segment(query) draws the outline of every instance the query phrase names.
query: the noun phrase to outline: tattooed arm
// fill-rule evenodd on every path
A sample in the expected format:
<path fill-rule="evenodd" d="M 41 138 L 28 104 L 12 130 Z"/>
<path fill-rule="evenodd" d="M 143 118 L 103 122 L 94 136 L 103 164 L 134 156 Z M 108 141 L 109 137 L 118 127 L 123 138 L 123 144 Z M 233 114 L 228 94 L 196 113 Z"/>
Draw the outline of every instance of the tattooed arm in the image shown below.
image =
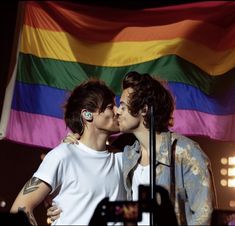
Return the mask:
<path fill-rule="evenodd" d="M 24 211 L 27 215 L 31 224 L 33 225 L 37 225 L 37 223 L 33 214 L 33 212 L 34 208 L 38 206 L 45 198 L 49 193 L 50 193 L 51 189 L 49 185 L 43 181 L 35 177 L 33 177 L 27 182 L 18 195 L 11 208 L 10 212 L 15 213 L 13 212 Z"/>

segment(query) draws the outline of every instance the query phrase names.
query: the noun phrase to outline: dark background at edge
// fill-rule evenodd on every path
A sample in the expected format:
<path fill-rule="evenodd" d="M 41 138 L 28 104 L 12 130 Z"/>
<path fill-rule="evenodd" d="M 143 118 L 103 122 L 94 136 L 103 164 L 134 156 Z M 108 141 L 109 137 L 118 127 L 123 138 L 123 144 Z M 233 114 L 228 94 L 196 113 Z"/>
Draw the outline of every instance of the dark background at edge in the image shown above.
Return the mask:
<path fill-rule="evenodd" d="M 46 149 L 19 144 L 5 140 L 0 140 L 0 176 L 1 180 L 0 197 L 0 201 L 5 200 L 7 205 L 4 209 L 0 207 L 0 211 L 8 211 L 17 194 L 26 181 L 30 178 L 32 174 L 37 168 L 41 161 L 41 155 L 49 151 Z M 0 5 L 0 18 L 1 27 L 0 44 L 1 63 L 0 70 L 0 82 L 1 86 L 0 93 L 0 112 L 1 112 L 3 103 L 8 74 L 15 28 L 18 1 L 7 1 Z M 221 176 L 219 166 L 221 157 L 225 157 L 230 155 L 234 155 L 235 146 L 235 142 L 226 142 L 214 141 L 204 137 L 191 137 L 198 142 L 209 157 L 212 163 L 212 167 L 217 191 L 218 201 L 219 207 L 223 209 L 229 209 L 228 202 L 231 197 L 234 196 L 235 190 L 221 187 L 218 180 Z M 45 212 L 43 204 L 34 212 L 39 224 L 45 224 Z M 143 3 L 143 1 L 135 5 L 135 8 L 143 7 L 144 4 L 148 6 L 159 5 L 167 5 L 173 2 L 167 1 L 163 4 L 160 0 L 156 5 L 156 1 L 150 1 Z M 126 6 L 131 6 L 134 1 L 128 1 Z M 118 7 L 123 7 L 124 3 L 119 1 Z M 183 1 L 172 1 L 180 3 Z M 113 1 L 112 6 L 115 5 Z"/>
<path fill-rule="evenodd" d="M 4 212 L 9 210 L 15 198 L 22 187 L 27 180 L 31 177 L 33 172 L 36 170 L 41 161 L 41 155 L 49 151 L 46 149 L 19 144 L 10 141 L 4 140 L 0 140 L 0 176 L 1 180 L 0 193 L 0 202 L 4 200 L 6 202 L 6 206 L 3 208 L 0 207 L 0 212 Z M 15 28 L 17 13 L 18 1 L 7 1 L 2 3 L 0 7 L 0 20 L 1 26 L 0 45 L 0 56 L 1 54 L 0 63 L 1 61 L 0 70 L 0 82 L 1 86 L 0 93 L 0 113 L 2 109 L 7 81 L 13 45 Z M 35 211 L 35 215 L 37 219 L 39 225 L 45 225 L 46 221 L 44 205 L 42 203 Z"/>

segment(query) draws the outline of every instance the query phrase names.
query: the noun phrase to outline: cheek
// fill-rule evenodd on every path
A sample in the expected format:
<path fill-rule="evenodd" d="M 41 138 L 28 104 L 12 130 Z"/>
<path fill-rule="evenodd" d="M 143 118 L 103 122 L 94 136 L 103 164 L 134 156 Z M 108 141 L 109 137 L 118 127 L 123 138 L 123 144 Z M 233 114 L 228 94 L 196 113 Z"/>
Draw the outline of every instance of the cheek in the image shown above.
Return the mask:
<path fill-rule="evenodd" d="M 135 127 L 138 123 L 140 121 L 136 118 L 132 116 L 128 113 L 129 114 L 124 114 L 120 121 L 120 126 L 129 127 L 127 128 L 131 127 Z"/>
<path fill-rule="evenodd" d="M 131 132 L 138 127 L 138 122 L 137 124 L 135 120 L 124 119 L 124 120 L 119 123 L 119 127 L 120 131 L 125 132 Z"/>
<path fill-rule="evenodd" d="M 131 121 L 135 119 L 132 115 L 131 116 L 129 112 L 125 112 L 123 115 L 123 119 L 128 121 L 131 120 Z"/>
<path fill-rule="evenodd" d="M 102 121 L 103 125 L 107 124 L 114 123 L 114 115 L 110 113 L 105 115 L 104 115 L 101 121 Z"/>

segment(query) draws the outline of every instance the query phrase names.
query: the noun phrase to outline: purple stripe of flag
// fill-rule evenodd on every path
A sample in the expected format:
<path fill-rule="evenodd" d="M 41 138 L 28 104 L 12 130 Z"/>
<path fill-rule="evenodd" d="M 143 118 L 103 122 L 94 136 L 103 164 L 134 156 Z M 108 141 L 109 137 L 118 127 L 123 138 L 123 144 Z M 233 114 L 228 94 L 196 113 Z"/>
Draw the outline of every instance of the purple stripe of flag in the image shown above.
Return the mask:
<path fill-rule="evenodd" d="M 181 134 L 190 135 L 195 135 L 206 136 L 216 140 L 227 141 L 235 140 L 235 114 L 225 115 L 213 115 L 206 113 L 190 110 L 175 110 L 174 115 L 174 127 L 172 127 L 172 130 Z"/>

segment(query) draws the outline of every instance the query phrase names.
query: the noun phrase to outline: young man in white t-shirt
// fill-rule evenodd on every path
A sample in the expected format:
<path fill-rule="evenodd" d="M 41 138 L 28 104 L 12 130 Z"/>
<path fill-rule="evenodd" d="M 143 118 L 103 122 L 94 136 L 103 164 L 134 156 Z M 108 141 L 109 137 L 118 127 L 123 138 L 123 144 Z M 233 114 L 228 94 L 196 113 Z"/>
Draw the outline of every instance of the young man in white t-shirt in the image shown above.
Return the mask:
<path fill-rule="evenodd" d="M 111 201 L 127 199 L 123 183 L 122 172 L 122 153 L 113 153 L 106 150 L 106 142 L 110 134 L 115 133 L 119 131 L 117 120 L 115 116 L 115 95 L 103 82 L 95 80 L 91 80 L 80 85 L 73 91 L 65 106 L 65 122 L 72 132 L 80 134 L 80 140 L 79 144 L 68 144 L 62 143 L 48 153 L 35 173 L 32 178 L 28 181 L 20 192 L 12 206 L 11 212 L 24 211 L 28 216 L 31 224 L 36 225 L 36 221 L 33 214 L 34 208 L 40 204 L 49 193 L 53 196 L 53 202 L 63 210 L 59 218 L 53 222 L 53 225 L 88 225 L 96 207 L 100 201 L 106 197 Z"/>
<path fill-rule="evenodd" d="M 155 119 L 156 139 L 156 184 L 161 186 L 168 190 L 176 215 L 179 225 L 209 225 L 213 209 L 216 203 L 211 171 L 210 161 L 197 143 L 188 138 L 175 133 L 171 133 L 168 127 L 172 125 L 173 121 L 172 115 L 174 108 L 174 102 L 170 93 L 160 82 L 153 78 L 148 74 L 140 74 L 134 71 L 128 73 L 123 80 L 123 91 L 120 100 L 120 105 L 117 111 L 120 132 L 133 133 L 138 140 L 131 146 L 125 146 L 123 154 L 123 167 L 124 183 L 127 193 L 127 200 L 138 200 L 138 191 L 139 185 L 149 185 L 149 150 L 149 126 L 150 110 L 149 106 L 154 106 L 155 110 L 154 115 Z M 48 215 L 52 220 L 60 217 L 60 211 L 54 207 L 48 210 Z M 138 225 L 150 225 L 150 218 L 149 214 L 144 212 L 142 220 Z M 167 210 L 161 217 L 158 211 L 156 211 L 157 220 L 169 218 Z M 171 153 L 175 157 L 172 162 Z M 174 153 L 172 148 L 175 142 Z M 72 140 L 76 142 L 76 136 Z M 172 179 L 175 179 L 174 185 Z M 173 173 L 171 169 L 175 169 Z"/>

